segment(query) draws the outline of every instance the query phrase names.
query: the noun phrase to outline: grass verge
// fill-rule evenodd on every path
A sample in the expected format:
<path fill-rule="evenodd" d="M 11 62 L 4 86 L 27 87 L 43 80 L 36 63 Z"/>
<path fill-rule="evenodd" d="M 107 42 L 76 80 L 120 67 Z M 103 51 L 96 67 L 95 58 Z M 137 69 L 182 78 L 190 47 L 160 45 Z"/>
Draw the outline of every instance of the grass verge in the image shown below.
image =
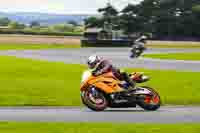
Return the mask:
<path fill-rule="evenodd" d="M 173 45 L 163 44 L 159 45 L 155 44 L 147 44 L 147 48 L 181 48 L 179 49 L 184 48 L 190 48 L 188 49 L 192 48 L 190 49 L 200 48 L 200 45 Z"/>
<path fill-rule="evenodd" d="M 0 44 L 0 50 L 20 50 L 31 49 L 35 50 L 33 49 L 58 49 L 73 48 L 80 48 L 81 46 L 77 44 L 65 44 L 67 45 L 61 44 Z"/>
<path fill-rule="evenodd" d="M 142 57 L 154 58 L 163 59 L 167 59 L 182 60 L 200 60 L 200 52 L 198 53 L 177 53 L 163 54 L 147 54 Z"/>
<path fill-rule="evenodd" d="M 29 59 L 19 59 L 14 57 L 10 57 L 0 56 L 0 85 L 1 83 L 0 92 L 0 106 L 77 106 L 81 105 L 79 88 L 81 75 L 86 67 L 82 65 L 69 64 L 49 62 L 43 61 L 37 61 Z M 199 82 L 200 77 L 200 73 L 196 72 L 181 72 L 161 70 L 155 70 L 133 69 L 126 69 L 130 72 L 137 71 L 143 71 L 152 78 L 152 80 L 142 85 L 147 85 L 156 88 L 160 93 L 164 104 L 179 104 L 183 105 L 196 104 L 200 105 L 200 93 L 198 93 L 200 89 Z"/>
<path fill-rule="evenodd" d="M 33 133 L 37 133 L 35 132 L 44 133 L 94 133 L 92 132 L 99 133 L 146 133 L 167 133 L 172 132 L 183 133 L 187 132 L 192 133 L 199 133 L 200 129 L 200 125 L 199 123 L 195 124 L 167 124 L 127 124 L 121 124 L 101 123 L 51 123 L 23 123 L 5 122 L 1 122 L 0 125 L 0 132 L 5 133 L 28 133 L 26 132 Z"/>
<path fill-rule="evenodd" d="M 0 43 L 0 50 L 18 50 L 33 49 L 33 50 L 36 49 L 57 49 L 74 48 L 81 48 L 81 44 L 26 44 L 22 43 L 24 44 L 7 43 L 6 44 L 4 43 Z M 147 47 L 150 48 L 200 48 L 200 45 L 170 45 L 164 44 L 160 45 L 154 44 L 156 45 L 152 44 L 148 44 Z"/>
<path fill-rule="evenodd" d="M 147 47 L 154 48 L 200 48 L 200 42 L 196 42 L 184 41 L 148 41 L 147 46 Z"/>

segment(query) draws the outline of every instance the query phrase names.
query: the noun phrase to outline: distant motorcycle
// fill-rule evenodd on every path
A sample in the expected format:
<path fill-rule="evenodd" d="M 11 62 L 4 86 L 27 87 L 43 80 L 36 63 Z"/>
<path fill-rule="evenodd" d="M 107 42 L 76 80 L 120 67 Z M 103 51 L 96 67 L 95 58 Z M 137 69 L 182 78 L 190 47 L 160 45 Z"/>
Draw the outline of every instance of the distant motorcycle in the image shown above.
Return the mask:
<path fill-rule="evenodd" d="M 142 36 L 140 37 L 134 41 L 131 49 L 131 53 L 130 58 L 138 58 L 146 49 L 145 45 L 146 43 L 147 37 L 146 36 Z"/>

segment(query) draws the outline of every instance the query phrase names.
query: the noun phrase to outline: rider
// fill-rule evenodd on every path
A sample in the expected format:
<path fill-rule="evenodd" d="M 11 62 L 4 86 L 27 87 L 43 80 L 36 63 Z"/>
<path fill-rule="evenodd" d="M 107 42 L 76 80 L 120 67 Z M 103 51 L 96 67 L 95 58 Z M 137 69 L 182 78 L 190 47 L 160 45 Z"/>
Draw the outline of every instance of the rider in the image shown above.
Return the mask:
<path fill-rule="evenodd" d="M 135 83 L 129 76 L 126 72 L 120 71 L 120 69 L 118 69 L 112 65 L 109 61 L 99 57 L 100 56 L 94 55 L 93 55 L 88 58 L 87 64 L 90 70 L 91 68 L 92 70 L 92 74 L 95 76 L 101 75 L 101 74 L 112 71 L 115 77 L 120 80 L 125 81 L 133 88 L 135 87 Z"/>

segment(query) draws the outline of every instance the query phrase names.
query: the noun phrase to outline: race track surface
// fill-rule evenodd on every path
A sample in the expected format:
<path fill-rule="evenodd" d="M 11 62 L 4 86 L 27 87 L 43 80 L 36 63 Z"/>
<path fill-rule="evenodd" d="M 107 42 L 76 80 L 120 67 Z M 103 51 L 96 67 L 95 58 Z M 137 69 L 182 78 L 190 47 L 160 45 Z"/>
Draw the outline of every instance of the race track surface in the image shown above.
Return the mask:
<path fill-rule="evenodd" d="M 124 109 L 109 109 L 103 112 L 94 112 L 88 109 L 84 108 L 42 108 L 38 107 L 6 108 L 0 108 L 0 121 L 26 121 L 49 122 L 47 121 L 62 122 L 66 121 L 69 122 L 121 122 L 146 123 L 175 123 L 196 122 L 200 122 L 200 107 L 169 106 L 163 106 L 158 111 L 152 112 L 145 111 L 140 108 Z M 36 59 L 43 60 L 54 61 L 77 64 L 85 64 L 87 57 L 92 54 L 97 54 L 107 58 L 111 60 L 116 66 L 121 67 L 133 67 L 137 68 L 160 69 L 169 69 L 183 71 L 200 71 L 200 61 L 182 61 L 170 60 L 148 59 L 142 59 L 144 58 L 134 59 L 135 60 L 129 58 L 129 48 L 84 48 L 82 49 L 76 49 L 54 50 L 31 50 L 17 51 L 13 50 L 5 51 L 1 51 L 0 55 L 6 55 L 19 57 Z M 200 52 L 200 49 L 148 49 L 145 53 L 166 53 L 189 52 Z"/>
<path fill-rule="evenodd" d="M 103 112 L 94 112 L 88 109 L 84 108 L 42 108 L 38 107 L 33 108 L 32 107 L 28 108 L 0 108 L 0 121 L 24 121 L 43 122 L 47 122 L 51 121 L 58 122 L 108 122 L 114 122 L 118 123 L 121 122 L 144 123 L 178 123 L 183 122 L 181 123 L 192 122 L 200 122 L 200 107 L 162 107 L 157 111 L 151 112 L 145 111 L 140 108 L 124 109 L 110 109 L 106 110 Z"/>
<path fill-rule="evenodd" d="M 107 58 L 111 60 L 113 64 L 114 64 L 118 67 L 133 67 L 137 68 L 158 69 L 167 69 L 183 71 L 200 71 L 200 61 L 196 61 L 170 60 L 152 59 L 142 58 L 141 57 L 137 59 L 130 59 L 129 56 L 130 49 L 128 48 L 84 48 L 80 49 L 76 49 L 54 50 L 34 50 L 14 51 L 16 50 L 2 51 L 1 50 L 0 55 L 8 55 L 26 58 L 39 59 L 41 60 L 56 61 L 68 63 L 79 64 L 85 64 L 88 56 L 92 54 L 96 54 Z M 163 49 L 156 48 L 152 49 L 148 49 L 145 53 L 169 53 L 188 52 L 200 52 L 200 49 Z"/>

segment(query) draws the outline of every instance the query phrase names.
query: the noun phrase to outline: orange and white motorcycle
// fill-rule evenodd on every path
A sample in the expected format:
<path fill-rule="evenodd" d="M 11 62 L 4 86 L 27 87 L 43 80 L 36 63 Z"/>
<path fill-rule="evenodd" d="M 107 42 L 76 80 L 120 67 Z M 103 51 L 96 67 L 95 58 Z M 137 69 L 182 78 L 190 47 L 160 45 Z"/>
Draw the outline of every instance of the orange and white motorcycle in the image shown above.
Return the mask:
<path fill-rule="evenodd" d="M 135 89 L 126 89 L 129 87 L 127 83 L 125 81 L 121 81 L 116 78 L 113 74 L 114 73 L 110 72 L 100 75 L 96 77 L 91 74 L 90 70 L 88 70 L 83 73 L 82 77 L 82 81 L 80 89 L 81 93 L 81 98 L 84 105 L 85 105 L 92 110 L 97 111 L 102 111 L 106 109 L 107 107 L 114 108 L 125 108 L 136 107 L 137 104 L 145 110 L 149 110 L 153 111 L 158 109 L 160 106 L 161 102 L 159 94 L 152 88 L 144 86 L 138 87 L 140 86 L 136 86 Z M 137 83 L 141 83 L 145 82 L 149 80 L 149 78 L 141 73 L 134 73 L 130 74 L 131 79 L 135 81 Z"/>

